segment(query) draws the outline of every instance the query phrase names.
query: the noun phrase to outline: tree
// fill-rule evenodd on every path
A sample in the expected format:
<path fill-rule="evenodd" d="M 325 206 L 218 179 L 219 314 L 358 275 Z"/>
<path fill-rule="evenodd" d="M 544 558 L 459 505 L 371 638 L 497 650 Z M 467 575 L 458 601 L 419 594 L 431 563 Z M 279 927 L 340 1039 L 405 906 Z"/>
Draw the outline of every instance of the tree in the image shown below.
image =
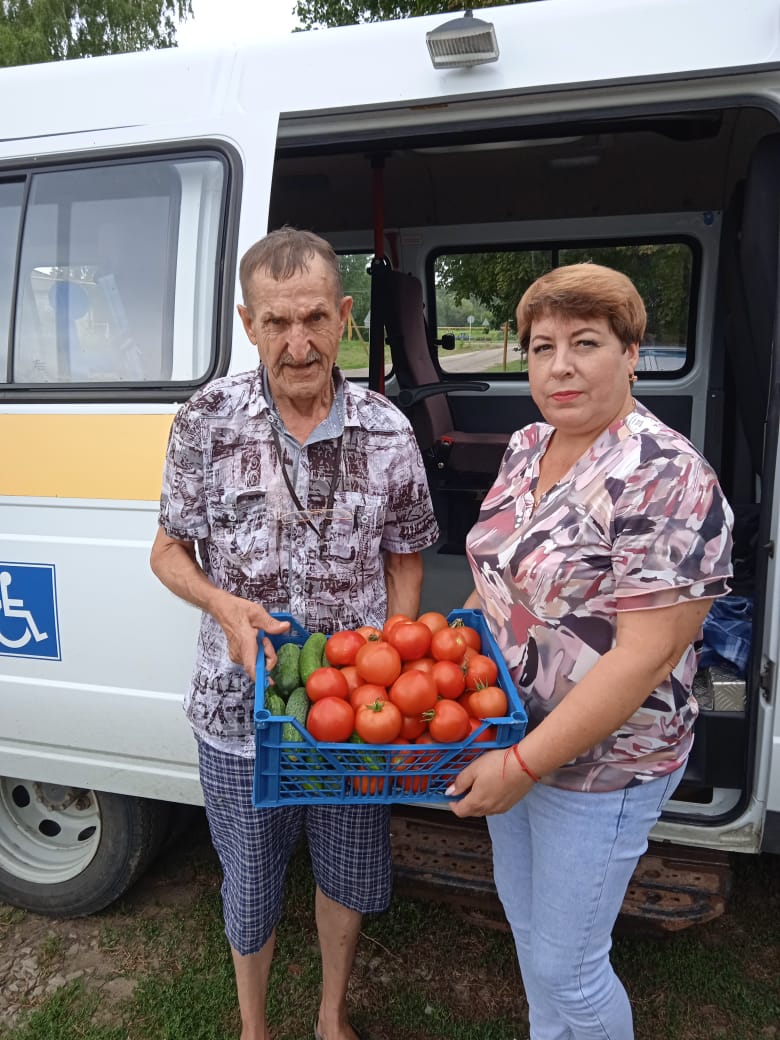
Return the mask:
<path fill-rule="evenodd" d="M 551 268 L 550 255 L 546 251 L 500 252 L 441 255 L 436 260 L 437 304 L 438 309 L 441 290 L 449 292 L 457 305 L 471 301 L 477 301 L 489 311 L 496 325 L 501 326 L 507 319 L 514 328 L 514 313 L 518 300 L 528 286 L 538 277 Z"/>
<path fill-rule="evenodd" d="M 352 317 L 355 322 L 362 324 L 370 309 L 371 303 L 371 281 L 367 271 L 371 258 L 370 254 L 357 253 L 340 255 L 339 260 L 343 283 L 344 294 L 353 297 Z"/>
<path fill-rule="evenodd" d="M 191 0 L 0 0 L 0 67 L 175 46 L 176 24 L 192 14 Z"/>
<path fill-rule="evenodd" d="M 367 2 L 359 0 L 297 0 L 294 11 L 304 29 L 355 24 L 366 22 L 384 21 L 436 13 L 451 13 L 456 17 L 468 7 L 474 9 L 492 6 L 502 6 L 519 0 L 486 0 L 466 5 L 453 0 L 373 0 Z"/>
<path fill-rule="evenodd" d="M 691 254 L 688 246 L 668 243 L 660 245 L 651 244 L 560 248 L 555 250 L 518 250 L 440 255 L 436 261 L 437 309 L 443 293 L 450 294 L 456 305 L 476 300 L 489 310 L 498 326 L 508 320 L 512 328 L 516 328 L 515 309 L 521 296 L 534 280 L 554 267 L 574 263 L 593 262 L 620 270 L 631 278 L 644 301 L 648 315 L 647 341 L 674 345 L 686 343 L 691 279 Z"/>

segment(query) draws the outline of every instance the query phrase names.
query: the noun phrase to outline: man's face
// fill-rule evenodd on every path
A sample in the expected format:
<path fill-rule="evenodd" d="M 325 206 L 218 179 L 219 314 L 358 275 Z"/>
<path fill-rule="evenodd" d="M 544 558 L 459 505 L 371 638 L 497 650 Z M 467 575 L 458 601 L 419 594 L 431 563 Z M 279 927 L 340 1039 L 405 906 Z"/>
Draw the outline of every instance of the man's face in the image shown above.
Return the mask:
<path fill-rule="evenodd" d="M 257 271 L 252 278 L 247 306 L 239 305 L 238 310 L 249 339 L 257 345 L 259 356 L 266 368 L 273 397 L 277 404 L 283 398 L 300 403 L 317 398 L 327 392 L 340 341 L 352 303 L 351 297 L 337 298 L 332 276 L 324 261 L 317 255 L 310 260 L 308 269 L 282 281 L 277 281 L 264 271 Z"/>

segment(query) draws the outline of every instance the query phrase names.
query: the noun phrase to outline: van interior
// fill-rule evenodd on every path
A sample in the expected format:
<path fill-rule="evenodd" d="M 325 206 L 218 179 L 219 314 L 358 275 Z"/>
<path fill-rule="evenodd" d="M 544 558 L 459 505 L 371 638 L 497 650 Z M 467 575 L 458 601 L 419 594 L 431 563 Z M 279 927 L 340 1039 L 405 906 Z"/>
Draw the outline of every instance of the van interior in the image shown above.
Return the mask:
<path fill-rule="evenodd" d="M 509 322 L 502 358 L 483 371 L 476 353 L 467 368 L 453 368 L 452 339 L 437 318 L 437 292 L 450 259 L 510 251 L 533 257 L 543 270 L 576 259 L 606 260 L 628 250 L 634 274 L 648 256 L 686 256 L 674 275 L 686 296 L 673 333 L 648 339 L 635 395 L 663 420 L 690 438 L 716 469 L 736 516 L 733 595 L 743 598 L 755 633 L 760 633 L 769 547 L 767 534 L 778 424 L 773 394 L 773 335 L 777 297 L 780 134 L 774 114 L 755 105 L 661 103 L 621 114 L 612 109 L 543 119 L 505 97 L 494 106 L 409 112 L 317 114 L 316 118 L 281 115 L 274 168 L 268 227 L 302 226 L 328 237 L 339 253 L 373 256 L 371 315 L 381 313 L 389 360 L 369 373 L 410 416 L 427 462 L 443 536 L 428 570 L 443 575 L 451 608 L 468 585 L 463 543 L 512 431 L 538 418 L 518 356 L 511 312 L 494 317 Z M 738 814 L 748 794 L 743 785 L 756 703 L 764 695 L 760 638 L 755 637 L 743 675 L 724 660 L 700 670 L 696 688 L 702 706 L 693 755 L 671 810 L 675 819 L 718 824 Z M 647 287 L 661 276 L 657 267 L 650 271 Z M 653 302 L 660 316 L 665 299 Z"/>

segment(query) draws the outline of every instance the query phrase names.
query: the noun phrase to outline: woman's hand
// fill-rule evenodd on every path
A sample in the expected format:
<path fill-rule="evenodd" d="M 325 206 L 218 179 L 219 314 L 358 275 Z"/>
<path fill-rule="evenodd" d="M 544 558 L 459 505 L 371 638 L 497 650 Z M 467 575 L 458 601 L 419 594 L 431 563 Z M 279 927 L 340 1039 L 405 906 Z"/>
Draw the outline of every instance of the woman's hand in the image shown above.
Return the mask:
<path fill-rule="evenodd" d="M 459 817 L 492 815 L 507 811 L 525 796 L 534 784 L 530 776 L 521 769 L 510 748 L 489 750 L 467 766 L 455 779 L 447 790 L 447 795 L 464 795 L 457 801 L 450 802 L 450 809 Z"/>

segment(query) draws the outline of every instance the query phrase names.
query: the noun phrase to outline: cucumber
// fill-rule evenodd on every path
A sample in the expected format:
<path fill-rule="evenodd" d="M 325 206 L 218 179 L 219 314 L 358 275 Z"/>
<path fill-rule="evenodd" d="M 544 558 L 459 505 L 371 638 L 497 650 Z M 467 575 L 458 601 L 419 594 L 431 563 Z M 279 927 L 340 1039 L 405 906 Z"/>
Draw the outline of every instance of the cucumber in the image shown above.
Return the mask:
<path fill-rule="evenodd" d="M 285 714 L 295 719 L 301 726 L 305 728 L 310 702 L 303 686 L 298 686 L 289 696 L 285 710 Z M 282 742 L 303 742 L 303 735 L 290 723 L 284 723 L 282 727 Z"/>
<path fill-rule="evenodd" d="M 368 744 L 359 734 L 353 733 L 347 742 L 365 746 L 368 750 L 366 754 L 360 754 L 360 761 L 367 767 L 372 770 L 377 771 L 384 768 L 385 757 L 384 752 L 378 751 L 371 753 L 372 745 Z"/>
<path fill-rule="evenodd" d="M 272 716 L 281 716 L 286 714 L 285 702 L 281 696 L 273 692 L 273 687 L 266 691 L 265 706 Z"/>
<path fill-rule="evenodd" d="M 300 683 L 299 676 L 299 662 L 301 654 L 301 647 L 291 641 L 281 645 L 277 652 L 277 662 L 270 674 L 277 692 L 282 698 L 287 698 Z"/>
<path fill-rule="evenodd" d="M 299 663 L 300 683 L 305 684 L 312 673 L 318 668 L 323 666 L 324 649 L 328 639 L 324 633 L 313 633 L 308 638 L 301 649 Z"/>

